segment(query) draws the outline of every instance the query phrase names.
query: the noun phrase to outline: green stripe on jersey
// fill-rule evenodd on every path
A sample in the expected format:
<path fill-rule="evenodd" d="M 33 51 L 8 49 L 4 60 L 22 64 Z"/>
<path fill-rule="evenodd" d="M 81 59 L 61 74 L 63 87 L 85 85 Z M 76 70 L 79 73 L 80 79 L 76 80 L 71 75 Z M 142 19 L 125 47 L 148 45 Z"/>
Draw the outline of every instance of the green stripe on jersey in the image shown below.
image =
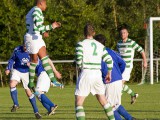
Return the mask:
<path fill-rule="evenodd" d="M 101 63 L 83 63 L 86 65 L 101 65 Z"/>

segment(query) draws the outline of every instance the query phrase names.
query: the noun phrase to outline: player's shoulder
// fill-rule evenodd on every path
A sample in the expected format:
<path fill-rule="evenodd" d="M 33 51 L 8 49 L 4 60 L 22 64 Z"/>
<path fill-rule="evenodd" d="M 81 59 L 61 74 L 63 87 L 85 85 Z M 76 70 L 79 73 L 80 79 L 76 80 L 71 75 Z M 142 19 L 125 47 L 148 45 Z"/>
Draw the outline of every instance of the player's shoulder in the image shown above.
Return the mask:
<path fill-rule="evenodd" d="M 23 48 L 24 47 L 20 45 L 16 47 L 15 46 L 14 52 L 18 52 L 22 50 Z"/>
<path fill-rule="evenodd" d="M 33 11 L 39 14 L 42 14 L 42 11 L 39 7 L 35 6 L 34 8 L 33 6 Z"/>

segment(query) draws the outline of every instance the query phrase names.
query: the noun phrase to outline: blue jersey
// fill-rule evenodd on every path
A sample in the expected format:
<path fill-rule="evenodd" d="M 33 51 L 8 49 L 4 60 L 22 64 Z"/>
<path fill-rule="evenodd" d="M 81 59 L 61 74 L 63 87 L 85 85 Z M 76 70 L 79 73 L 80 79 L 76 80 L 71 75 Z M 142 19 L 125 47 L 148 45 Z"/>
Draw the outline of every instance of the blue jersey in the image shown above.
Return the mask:
<path fill-rule="evenodd" d="M 23 46 L 19 46 L 15 48 L 13 53 L 12 54 L 11 58 L 9 59 L 8 64 L 6 68 L 7 70 L 11 70 L 12 68 L 12 67 L 20 72 L 24 73 L 29 72 L 29 66 L 28 68 L 27 64 L 30 60 L 30 57 L 28 53 L 23 50 Z"/>
<path fill-rule="evenodd" d="M 45 70 L 42 64 L 41 60 L 39 60 L 37 66 L 36 67 L 36 71 L 35 72 L 37 76 L 38 77 L 41 73 L 41 72 L 45 71 Z"/>
<path fill-rule="evenodd" d="M 124 72 L 126 65 L 125 61 L 121 58 L 119 54 L 112 50 L 108 48 L 105 49 L 107 50 L 109 55 L 112 57 L 113 61 L 113 67 L 111 75 L 111 82 L 109 83 L 114 82 L 120 80 L 122 80 L 122 73 Z M 107 74 L 108 70 L 106 63 L 102 61 L 101 64 L 102 69 L 101 67 L 102 75 L 102 76 L 104 84 L 106 84 L 106 82 L 105 78 Z"/>

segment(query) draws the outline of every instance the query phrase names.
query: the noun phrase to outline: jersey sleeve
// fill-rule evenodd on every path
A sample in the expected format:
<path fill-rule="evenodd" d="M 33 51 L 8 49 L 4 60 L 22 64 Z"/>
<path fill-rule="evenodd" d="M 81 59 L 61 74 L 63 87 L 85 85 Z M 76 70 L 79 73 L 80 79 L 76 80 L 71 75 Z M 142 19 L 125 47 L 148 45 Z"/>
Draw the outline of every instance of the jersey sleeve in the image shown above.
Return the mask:
<path fill-rule="evenodd" d="M 76 46 L 76 65 L 77 63 L 78 67 L 82 67 L 82 63 L 83 55 L 83 47 L 80 43 L 80 41 Z"/>
<path fill-rule="evenodd" d="M 32 15 L 34 24 L 34 31 L 40 31 L 40 33 L 43 33 L 52 29 L 52 25 L 45 25 L 47 26 L 43 25 L 43 15 L 41 11 L 40 13 L 40 11 L 36 9 L 33 13 Z"/>
<path fill-rule="evenodd" d="M 108 69 L 108 71 L 111 71 L 113 67 L 113 62 L 112 58 L 108 53 L 106 50 L 105 46 L 103 50 L 103 54 L 102 58 L 104 62 L 106 62 Z"/>
<path fill-rule="evenodd" d="M 141 53 L 144 52 L 143 48 L 134 41 L 132 41 L 132 48 L 137 51 Z"/>
<path fill-rule="evenodd" d="M 17 48 L 15 48 L 12 54 L 12 55 L 8 61 L 8 66 L 7 64 L 6 70 L 11 70 L 15 61 L 16 57 L 16 54 Z"/>

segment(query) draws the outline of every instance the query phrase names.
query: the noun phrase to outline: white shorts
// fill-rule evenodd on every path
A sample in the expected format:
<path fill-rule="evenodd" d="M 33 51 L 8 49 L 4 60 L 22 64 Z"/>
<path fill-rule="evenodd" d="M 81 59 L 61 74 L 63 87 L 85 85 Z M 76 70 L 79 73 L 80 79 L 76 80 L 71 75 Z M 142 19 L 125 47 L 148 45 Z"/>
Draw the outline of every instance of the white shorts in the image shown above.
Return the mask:
<path fill-rule="evenodd" d="M 30 89 L 28 88 L 29 78 L 29 72 L 25 73 L 22 73 L 15 69 L 13 69 L 11 73 L 10 81 L 11 80 L 15 80 L 19 83 L 22 81 L 24 89 Z"/>
<path fill-rule="evenodd" d="M 37 91 L 46 92 L 44 93 L 48 92 L 48 91 L 50 87 L 50 82 L 51 82 L 49 77 L 45 71 L 41 72 L 41 73 L 38 78 L 37 80 L 37 84 L 35 90 Z"/>
<path fill-rule="evenodd" d="M 45 43 L 42 38 L 42 35 L 38 34 L 29 34 L 27 33 L 24 37 L 24 42 L 28 53 L 31 54 L 37 54 L 38 53 L 40 48 L 44 46 L 46 47 Z"/>
<path fill-rule="evenodd" d="M 132 68 L 125 68 L 124 72 L 122 74 L 122 80 L 129 81 L 131 72 L 132 70 Z"/>
<path fill-rule="evenodd" d="M 105 90 L 104 89 L 104 85 L 102 81 L 102 74 L 100 70 L 95 70 L 86 69 L 82 70 L 82 71 L 78 79 L 76 86 L 75 95 L 82 96 L 88 96 L 90 92 L 94 95 L 96 94 L 103 95 L 104 95 Z"/>
<path fill-rule="evenodd" d="M 105 94 L 106 98 L 111 105 L 112 107 L 113 105 L 113 110 L 116 110 L 119 106 L 120 104 L 121 106 L 121 102 L 122 88 L 122 80 L 118 80 L 118 81 L 113 82 L 105 85 Z"/>

